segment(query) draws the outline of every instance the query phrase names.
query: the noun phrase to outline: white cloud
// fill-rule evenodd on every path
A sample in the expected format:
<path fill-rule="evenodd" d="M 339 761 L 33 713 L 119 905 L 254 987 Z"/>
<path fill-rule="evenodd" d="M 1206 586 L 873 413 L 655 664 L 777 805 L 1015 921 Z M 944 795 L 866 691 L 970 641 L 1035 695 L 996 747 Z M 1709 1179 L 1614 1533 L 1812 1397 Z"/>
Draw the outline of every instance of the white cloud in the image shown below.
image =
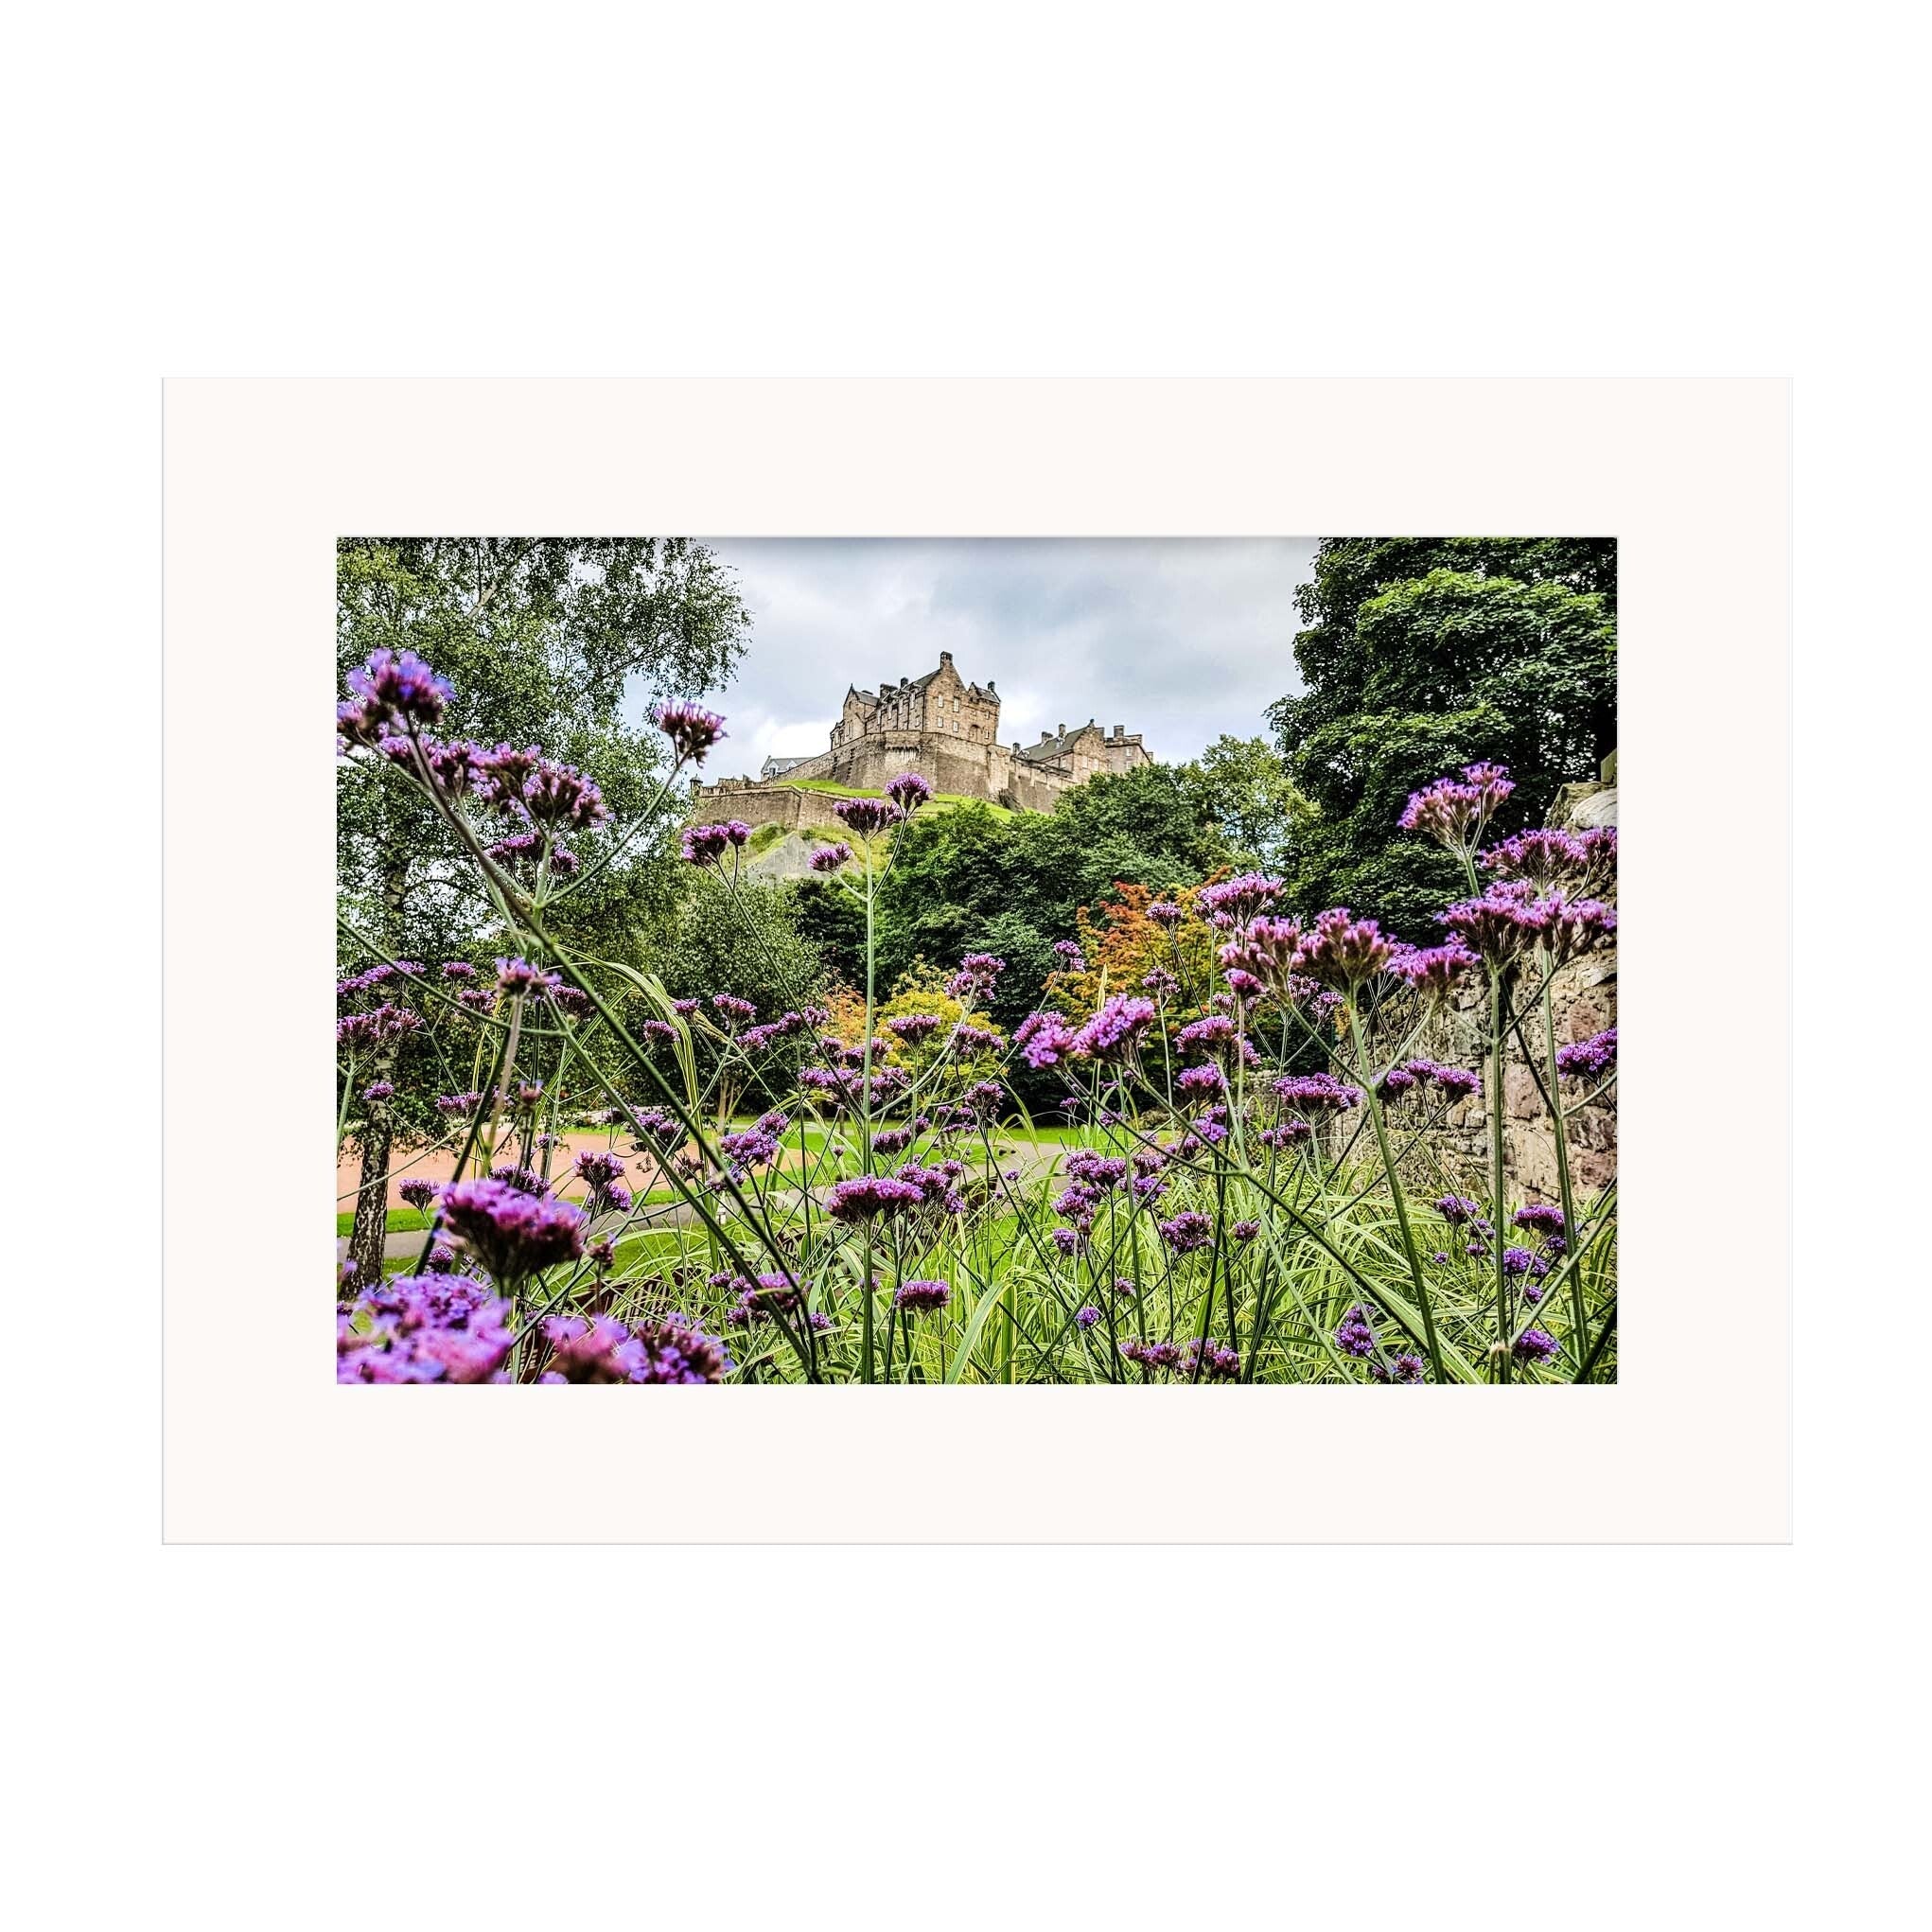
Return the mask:
<path fill-rule="evenodd" d="M 711 697 L 730 722 L 722 765 L 753 772 L 766 755 L 799 756 L 820 748 L 849 683 L 868 687 L 925 672 L 949 649 L 962 676 L 999 686 L 1004 739 L 1036 739 L 1042 729 L 1093 719 L 1140 731 L 1157 758 L 1192 757 L 1220 734 L 1266 735 L 1265 706 L 1299 685 L 1292 658 L 1296 587 L 1311 575 L 1313 539 L 706 539 L 734 571 L 754 617 L 750 647 L 730 686 Z"/>

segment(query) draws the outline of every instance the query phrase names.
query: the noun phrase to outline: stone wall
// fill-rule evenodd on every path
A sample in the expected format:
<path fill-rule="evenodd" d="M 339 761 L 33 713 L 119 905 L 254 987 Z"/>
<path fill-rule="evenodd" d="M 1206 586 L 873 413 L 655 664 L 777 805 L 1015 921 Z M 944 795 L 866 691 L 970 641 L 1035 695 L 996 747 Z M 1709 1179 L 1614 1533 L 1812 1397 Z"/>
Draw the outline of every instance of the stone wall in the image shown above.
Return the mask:
<path fill-rule="evenodd" d="M 1454 1181 L 1467 1181 L 1487 1170 L 1489 1140 L 1486 990 L 1472 989 L 1427 1026 L 1404 1056 L 1427 1058 L 1479 1072 L 1485 1092 L 1450 1109 L 1442 1126 L 1431 1133 L 1431 1151 Z M 1503 1075 L 1505 1168 L 1513 1191 L 1553 1203 L 1559 1197 L 1553 1116 L 1544 1104 L 1537 1077 L 1544 1074 L 1542 1019 L 1537 1007 L 1523 1018 L 1522 1032 L 1537 1059 L 1535 1075 L 1514 1037 L 1505 1054 Z M 1552 995 L 1558 1046 L 1590 1037 L 1616 1025 L 1617 961 L 1613 948 L 1572 962 L 1558 973 Z M 1582 1109 L 1572 1105 L 1584 1090 L 1572 1081 L 1563 1088 L 1572 1185 L 1581 1196 L 1592 1193 L 1616 1176 L 1617 1123 L 1614 1100 Z M 1385 1038 L 1375 1044 L 1383 1054 L 1395 1051 L 1400 1041 Z M 1394 1113 L 1396 1122 L 1413 1102 L 1401 1102 Z"/>
<path fill-rule="evenodd" d="M 807 800 L 829 822 L 833 817 L 828 798 L 777 782 L 727 782 L 694 787 L 693 818 L 712 822 L 736 818 L 754 827 L 774 823 L 794 831 L 806 821 Z"/>
<path fill-rule="evenodd" d="M 1428 1025 L 1404 1056 L 1432 1059 L 1481 1073 L 1485 1094 L 1453 1107 L 1431 1137 L 1434 1153 L 1453 1177 L 1471 1177 L 1487 1169 L 1489 1137 L 1486 1052 L 1487 985 L 1469 989 Z M 1513 1189 L 1553 1203 L 1558 1196 L 1554 1117 L 1544 1103 L 1537 1077 L 1546 1078 L 1540 1006 L 1522 1016 L 1521 1035 L 1536 1057 L 1535 1074 L 1514 1034 L 1505 1052 L 1503 1074 L 1505 1169 Z M 1592 1037 L 1617 1024 L 1617 954 L 1613 945 L 1572 962 L 1557 974 L 1553 990 L 1553 1013 L 1558 1046 Z M 1569 1082 L 1563 1091 L 1572 1185 L 1581 1196 L 1592 1193 L 1616 1176 L 1618 1133 L 1613 1088 L 1608 1102 L 1580 1109 L 1571 1103 L 1590 1087 Z M 1617 824 L 1617 791 L 1614 782 L 1565 786 L 1549 814 L 1550 822 L 1575 830 Z M 1372 1044 L 1386 1058 L 1401 1042 L 1385 1037 Z"/>

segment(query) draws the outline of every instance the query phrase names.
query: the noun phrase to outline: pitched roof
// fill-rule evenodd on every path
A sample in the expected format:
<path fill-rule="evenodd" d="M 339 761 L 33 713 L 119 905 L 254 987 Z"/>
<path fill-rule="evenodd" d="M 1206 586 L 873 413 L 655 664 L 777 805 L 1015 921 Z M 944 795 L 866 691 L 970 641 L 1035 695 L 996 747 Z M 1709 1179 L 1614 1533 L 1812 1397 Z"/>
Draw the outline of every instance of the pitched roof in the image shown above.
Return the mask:
<path fill-rule="evenodd" d="M 1036 762 L 1062 757 L 1070 753 L 1076 742 L 1087 732 L 1099 729 L 1091 719 L 1088 723 L 1058 735 L 1045 738 L 1030 746 L 1021 746 L 1019 755 L 1032 762 Z"/>

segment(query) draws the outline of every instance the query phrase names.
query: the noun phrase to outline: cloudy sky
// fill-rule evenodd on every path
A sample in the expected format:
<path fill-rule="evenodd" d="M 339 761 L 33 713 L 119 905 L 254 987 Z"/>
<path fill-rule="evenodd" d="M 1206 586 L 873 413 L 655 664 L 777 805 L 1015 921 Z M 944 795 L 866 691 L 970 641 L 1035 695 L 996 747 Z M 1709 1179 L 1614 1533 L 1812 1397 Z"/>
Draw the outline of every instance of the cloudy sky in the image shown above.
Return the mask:
<path fill-rule="evenodd" d="M 713 759 L 719 776 L 755 771 L 767 755 L 805 755 L 824 748 L 849 682 L 867 689 L 935 669 L 943 648 L 966 680 L 999 686 L 1002 741 L 1032 742 L 1045 729 L 1095 721 L 1142 732 L 1153 756 L 1171 763 L 1194 756 L 1221 733 L 1266 736 L 1265 706 L 1298 686 L 1291 652 L 1295 588 L 1311 574 L 1314 539 L 704 539 L 734 571 L 754 618 L 751 644 L 730 685 L 707 696 L 729 720 L 729 738 Z"/>

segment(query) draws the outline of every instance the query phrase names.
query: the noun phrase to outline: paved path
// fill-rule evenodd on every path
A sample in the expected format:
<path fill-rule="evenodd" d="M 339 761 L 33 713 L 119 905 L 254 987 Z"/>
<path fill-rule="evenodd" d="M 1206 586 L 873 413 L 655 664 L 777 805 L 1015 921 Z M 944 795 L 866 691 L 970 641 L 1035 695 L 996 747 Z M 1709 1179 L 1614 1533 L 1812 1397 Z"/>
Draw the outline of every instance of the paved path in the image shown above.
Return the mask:
<path fill-rule="evenodd" d="M 645 1210 L 647 1218 L 631 1226 L 632 1234 L 703 1224 L 694 1209 L 682 1201 L 657 1204 Z M 1024 1180 L 1031 1180 L 1066 1150 L 1054 1144 L 1014 1144 L 1002 1166 L 1019 1168 Z M 384 1242 L 384 1260 L 413 1259 L 422 1250 L 425 1238 L 421 1230 L 389 1234 Z M 624 1216 L 612 1216 L 599 1222 L 597 1232 L 610 1232 L 624 1223 Z M 798 1189 L 785 1189 L 775 1197 L 781 1205 L 797 1205 Z M 346 1257 L 348 1238 L 337 1238 L 338 1262 Z M 813 1200 L 822 1205 L 830 1186 L 814 1187 Z M 601 1137 L 584 1136 L 584 1145 L 602 1147 L 605 1143 Z M 395 1204 L 403 1204 L 393 1193 L 396 1177 L 392 1177 L 392 1199 Z M 450 1164 L 447 1156 L 441 1162 L 447 1175 Z M 428 1173 L 426 1165 L 411 1171 Z"/>

